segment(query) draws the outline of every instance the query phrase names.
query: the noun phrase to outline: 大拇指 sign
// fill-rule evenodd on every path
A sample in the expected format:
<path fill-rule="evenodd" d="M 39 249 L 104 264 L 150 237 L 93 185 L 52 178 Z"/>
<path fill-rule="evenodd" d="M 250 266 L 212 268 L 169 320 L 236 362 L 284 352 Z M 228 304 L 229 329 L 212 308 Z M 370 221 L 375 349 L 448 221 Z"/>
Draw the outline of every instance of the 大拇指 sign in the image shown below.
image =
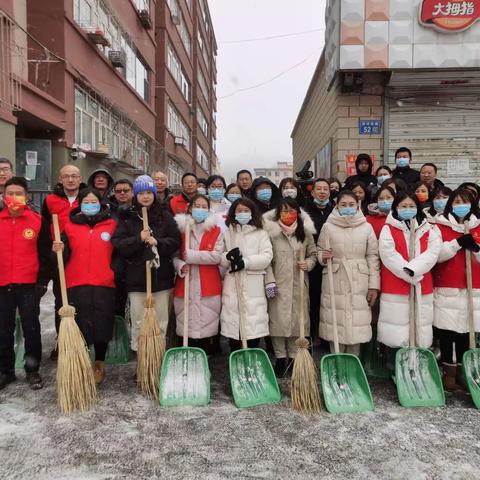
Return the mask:
<path fill-rule="evenodd" d="M 465 30 L 475 23 L 480 17 L 480 0 L 423 0 L 420 9 L 420 21 L 423 25 L 433 27 L 440 31 L 453 33 Z"/>

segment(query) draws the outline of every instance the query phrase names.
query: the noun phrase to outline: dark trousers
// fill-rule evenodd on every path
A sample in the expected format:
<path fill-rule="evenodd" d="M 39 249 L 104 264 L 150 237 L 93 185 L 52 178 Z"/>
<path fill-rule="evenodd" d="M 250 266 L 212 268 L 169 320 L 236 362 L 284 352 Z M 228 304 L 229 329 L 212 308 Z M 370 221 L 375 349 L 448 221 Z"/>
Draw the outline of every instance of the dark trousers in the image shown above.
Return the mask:
<path fill-rule="evenodd" d="M 94 344 L 95 354 L 95 361 L 100 361 L 104 362 L 106 357 L 106 353 L 108 348 L 108 343 L 102 342 L 98 342 Z"/>
<path fill-rule="evenodd" d="M 55 272 L 52 278 L 52 290 L 54 295 L 55 301 L 55 329 L 58 336 L 60 321 L 59 309 L 62 307 L 62 300 L 60 282 L 58 272 Z"/>
<path fill-rule="evenodd" d="M 462 363 L 463 356 L 469 347 L 469 334 L 467 333 L 462 334 L 449 330 L 437 329 L 437 332 L 440 344 L 441 361 L 445 363 L 453 364 L 453 349 L 455 344 L 455 349 L 456 363 Z"/>
<path fill-rule="evenodd" d="M 128 295 L 125 284 L 124 282 L 117 282 L 115 290 L 115 315 L 125 318 L 126 310 L 126 306 Z"/>
<path fill-rule="evenodd" d="M 313 338 L 318 338 L 319 334 L 319 316 L 321 299 L 322 277 L 323 266 L 317 264 L 311 272 L 309 272 L 309 298 L 310 306 L 309 310 L 310 324 L 310 336 Z"/>
<path fill-rule="evenodd" d="M 233 339 L 229 339 L 229 343 L 231 351 L 232 352 L 242 349 L 242 344 L 240 340 Z M 256 338 L 258 339 L 252 339 L 247 341 L 248 348 L 258 348 L 260 343 L 260 338 Z"/>
<path fill-rule="evenodd" d="M 14 370 L 15 363 L 14 340 L 16 308 L 18 308 L 21 320 L 25 344 L 25 372 L 37 372 L 41 363 L 42 349 L 39 317 L 40 309 L 40 300 L 35 293 L 35 287 L 32 283 L 24 285 L 11 285 L 0 287 L 0 372 L 4 373 L 9 372 Z"/>

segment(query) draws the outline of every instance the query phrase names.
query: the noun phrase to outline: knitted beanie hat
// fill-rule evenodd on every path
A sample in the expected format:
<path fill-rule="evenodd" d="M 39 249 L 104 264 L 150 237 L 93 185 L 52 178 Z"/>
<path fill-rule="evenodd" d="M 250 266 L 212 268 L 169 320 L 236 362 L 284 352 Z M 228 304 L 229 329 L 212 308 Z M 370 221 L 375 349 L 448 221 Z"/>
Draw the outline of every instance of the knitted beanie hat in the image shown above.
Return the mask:
<path fill-rule="evenodd" d="M 133 188 L 134 196 L 141 192 L 147 191 L 151 192 L 156 195 L 157 189 L 153 180 L 150 176 L 146 175 L 141 175 L 135 179 Z"/>

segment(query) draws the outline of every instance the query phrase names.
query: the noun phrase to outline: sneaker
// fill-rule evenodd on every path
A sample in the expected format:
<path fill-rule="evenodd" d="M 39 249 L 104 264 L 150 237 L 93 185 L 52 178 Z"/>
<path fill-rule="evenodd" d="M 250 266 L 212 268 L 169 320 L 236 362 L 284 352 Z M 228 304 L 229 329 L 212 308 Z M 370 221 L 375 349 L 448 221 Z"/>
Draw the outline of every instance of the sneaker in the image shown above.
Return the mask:
<path fill-rule="evenodd" d="M 43 388 L 43 381 L 39 373 L 37 372 L 27 372 L 26 375 L 26 380 L 32 390 L 38 390 Z"/>
<path fill-rule="evenodd" d="M 15 381 L 16 377 L 14 371 L 9 371 L 11 372 L 0 372 L 0 390 L 4 389 L 7 385 Z"/>

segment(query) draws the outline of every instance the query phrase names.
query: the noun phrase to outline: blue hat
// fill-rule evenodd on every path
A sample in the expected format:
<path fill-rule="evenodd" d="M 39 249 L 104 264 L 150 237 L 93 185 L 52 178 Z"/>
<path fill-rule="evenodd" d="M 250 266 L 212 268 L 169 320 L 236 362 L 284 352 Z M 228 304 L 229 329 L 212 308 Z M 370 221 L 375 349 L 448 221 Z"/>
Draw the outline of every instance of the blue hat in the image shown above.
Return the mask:
<path fill-rule="evenodd" d="M 153 180 L 150 176 L 146 175 L 142 175 L 137 177 L 134 183 L 133 189 L 134 195 L 146 191 L 152 192 L 153 194 L 157 194 L 157 189 Z"/>

